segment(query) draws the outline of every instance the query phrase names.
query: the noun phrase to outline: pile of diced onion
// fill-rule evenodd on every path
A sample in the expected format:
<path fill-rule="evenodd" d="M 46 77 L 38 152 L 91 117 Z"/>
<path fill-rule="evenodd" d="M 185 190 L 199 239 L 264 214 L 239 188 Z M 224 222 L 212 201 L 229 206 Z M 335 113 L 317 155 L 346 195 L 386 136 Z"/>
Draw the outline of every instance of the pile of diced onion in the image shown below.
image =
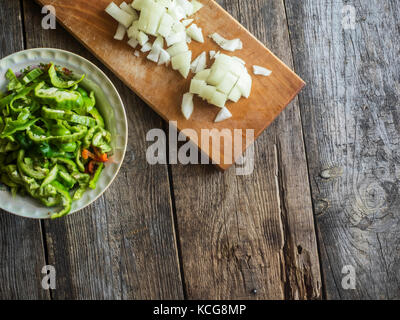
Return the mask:
<path fill-rule="evenodd" d="M 252 79 L 246 69 L 244 61 L 236 57 L 229 56 L 218 52 L 210 51 L 210 58 L 215 60 L 211 68 L 207 69 L 207 56 L 206 52 L 201 53 L 197 58 L 192 61 L 192 53 L 187 45 L 193 40 L 204 44 L 202 29 L 195 24 L 191 17 L 204 6 L 196 0 L 134 0 L 130 5 L 124 2 L 119 6 L 112 2 L 105 11 L 120 23 L 114 37 L 117 40 L 123 40 L 126 34 L 129 39 L 128 44 L 135 49 L 134 56 L 140 56 L 140 52 L 146 53 L 148 59 L 160 65 L 167 65 L 171 64 L 173 69 L 178 71 L 186 79 L 190 72 L 196 73 L 190 84 L 190 92 L 184 94 L 182 102 L 182 112 L 186 120 L 190 118 L 194 109 L 193 96 L 197 95 L 211 104 L 221 108 L 214 122 L 223 121 L 233 116 L 225 106 L 228 100 L 236 102 L 242 97 L 249 98 L 252 85 Z M 232 52 L 243 48 L 243 43 L 238 39 L 228 40 L 215 33 L 209 36 L 215 42 L 224 50 Z M 254 65 L 253 70 L 262 75 L 269 75 L 271 71 Z"/>

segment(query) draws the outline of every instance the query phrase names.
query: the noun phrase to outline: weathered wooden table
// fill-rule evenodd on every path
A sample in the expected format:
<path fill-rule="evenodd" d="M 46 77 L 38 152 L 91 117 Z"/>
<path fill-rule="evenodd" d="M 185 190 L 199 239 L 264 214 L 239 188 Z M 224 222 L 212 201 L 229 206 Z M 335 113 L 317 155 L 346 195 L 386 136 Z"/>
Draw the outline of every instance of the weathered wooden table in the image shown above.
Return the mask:
<path fill-rule="evenodd" d="M 309 84 L 301 94 L 262 136 L 255 144 L 256 160 L 254 173 L 249 176 L 237 176 L 233 169 L 222 175 L 213 166 L 149 165 L 146 161 L 146 132 L 152 128 L 166 128 L 166 124 L 115 77 L 105 70 L 120 91 L 126 106 L 130 128 L 127 157 L 118 179 L 100 200 L 84 211 L 57 221 L 37 221 L 19 218 L 4 212 L 0 213 L 0 298 L 5 299 L 246 299 L 391 299 L 400 298 L 400 113 L 399 106 L 400 84 L 400 4 L 398 0 L 342 1 L 324 0 L 220 0 L 223 6 L 301 76 Z M 41 8 L 30 0 L 0 0 L 0 58 L 29 47 L 55 47 L 77 52 L 105 69 L 93 56 L 59 26 L 54 30 L 43 30 Z M 57 273 L 56 290 L 42 290 L 43 265 L 54 265 Z"/>

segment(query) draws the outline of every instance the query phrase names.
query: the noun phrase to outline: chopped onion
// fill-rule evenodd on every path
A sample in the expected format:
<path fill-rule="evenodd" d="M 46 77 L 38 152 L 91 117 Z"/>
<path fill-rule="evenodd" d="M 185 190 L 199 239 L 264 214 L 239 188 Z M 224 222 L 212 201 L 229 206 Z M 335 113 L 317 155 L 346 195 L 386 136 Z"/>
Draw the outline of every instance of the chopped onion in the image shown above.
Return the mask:
<path fill-rule="evenodd" d="M 221 109 L 221 110 L 216 117 L 214 121 L 216 123 L 224 121 L 232 117 L 232 115 L 230 111 L 225 107 Z"/>
<path fill-rule="evenodd" d="M 179 42 L 175 44 L 174 45 L 167 49 L 167 51 L 171 57 L 173 57 L 179 54 L 184 52 L 189 51 L 189 49 L 186 43 L 187 42 Z"/>
<path fill-rule="evenodd" d="M 196 94 L 200 95 L 202 91 L 207 85 L 206 81 L 202 80 L 192 79 L 190 87 L 190 93 L 195 94 Z"/>
<path fill-rule="evenodd" d="M 193 4 L 187 0 L 176 0 L 177 4 L 181 7 L 182 7 L 187 17 L 193 14 Z"/>
<path fill-rule="evenodd" d="M 144 52 L 149 52 L 152 48 L 152 44 L 150 42 L 146 42 L 142 47 L 140 50 L 141 52 L 146 53 Z"/>
<path fill-rule="evenodd" d="M 181 6 L 178 5 L 168 8 L 168 12 L 174 19 L 179 21 L 185 18 L 186 18 L 186 14 L 184 9 Z"/>
<path fill-rule="evenodd" d="M 120 22 L 118 26 L 118 27 L 114 36 L 114 39 L 117 40 L 123 40 L 124 37 L 126 33 L 126 29 Z"/>
<path fill-rule="evenodd" d="M 183 20 L 182 23 L 184 27 L 186 27 L 190 25 L 194 20 L 195 19 L 185 19 L 187 20 Z"/>
<path fill-rule="evenodd" d="M 210 57 L 211 61 L 213 59 L 216 53 L 216 51 L 212 50 L 209 52 Z"/>
<path fill-rule="evenodd" d="M 144 32 L 140 31 L 137 37 L 137 40 L 141 46 L 143 46 L 148 42 L 149 38 Z"/>
<path fill-rule="evenodd" d="M 174 20 L 168 13 L 164 13 L 161 19 L 159 27 L 157 32 L 162 36 L 165 38 L 169 36 L 172 30 L 172 25 L 173 27 Z"/>
<path fill-rule="evenodd" d="M 147 59 L 156 63 L 158 63 L 161 52 L 161 50 L 163 46 L 163 39 L 160 35 L 154 42 L 150 53 L 147 57 Z"/>
<path fill-rule="evenodd" d="M 182 113 L 187 120 L 189 120 L 192 114 L 194 109 L 193 98 L 193 94 L 191 93 L 185 93 L 183 96 L 182 105 L 181 107 Z"/>
<path fill-rule="evenodd" d="M 255 65 L 253 67 L 253 72 L 255 75 L 270 76 L 272 72 L 271 70 L 266 69 L 266 68 Z"/>
<path fill-rule="evenodd" d="M 171 58 L 169 54 L 166 50 L 162 49 L 161 48 L 160 56 L 158 61 L 158 65 L 163 65 L 161 64 L 169 65 Z"/>
<path fill-rule="evenodd" d="M 168 47 L 169 47 L 176 43 L 181 42 L 185 42 L 186 40 L 186 33 L 183 31 L 178 33 L 173 33 L 171 34 L 165 39 Z"/>
<path fill-rule="evenodd" d="M 137 13 L 133 8 L 133 7 L 129 5 L 128 5 L 125 1 L 120 4 L 120 8 L 127 13 L 133 16 L 134 18 L 134 20 L 138 20 L 139 17 Z"/>
<path fill-rule="evenodd" d="M 184 78 L 187 78 L 188 75 L 190 70 L 191 59 L 192 53 L 191 51 L 186 51 L 188 52 L 181 53 L 171 58 L 172 66 L 173 70 L 177 70 L 181 73 Z"/>
<path fill-rule="evenodd" d="M 120 23 L 126 28 L 127 28 L 131 25 L 134 20 L 134 16 L 129 14 L 121 9 L 113 2 L 111 2 L 105 10 L 107 13 Z"/>
<path fill-rule="evenodd" d="M 238 50 L 243 48 L 243 44 L 241 40 L 239 39 L 227 40 L 217 33 L 213 33 L 213 34 L 209 36 L 223 49 L 229 51 L 234 52 L 232 51 Z"/>
<path fill-rule="evenodd" d="M 192 14 L 194 14 L 198 11 L 203 7 L 203 3 L 202 5 L 199 1 L 195 0 L 192 0 L 193 10 Z"/>
<path fill-rule="evenodd" d="M 132 48 L 136 48 L 139 43 L 135 38 L 132 38 L 128 41 L 128 45 L 132 47 Z"/>
<path fill-rule="evenodd" d="M 134 54 L 137 58 L 138 57 L 140 56 L 140 52 L 137 50 L 135 50 Z"/>
<path fill-rule="evenodd" d="M 201 43 L 204 43 L 204 37 L 203 39 L 202 29 L 197 26 L 196 24 L 191 24 L 190 27 L 186 29 L 186 33 L 194 40 Z"/>
<path fill-rule="evenodd" d="M 191 43 L 192 41 L 191 37 L 187 35 L 186 36 L 186 41 L 187 43 Z"/>
<path fill-rule="evenodd" d="M 145 6 L 148 1 L 149 0 L 133 0 L 133 3 L 130 5 L 135 9 L 141 11 L 144 6 Z"/>
<path fill-rule="evenodd" d="M 191 66 L 191 70 L 193 73 L 197 73 L 204 70 L 206 67 L 206 52 L 202 52 L 192 63 Z"/>
<path fill-rule="evenodd" d="M 196 74 L 193 79 L 202 80 L 206 81 L 210 74 L 211 70 L 212 69 L 207 69 L 205 70 L 204 70 Z"/>

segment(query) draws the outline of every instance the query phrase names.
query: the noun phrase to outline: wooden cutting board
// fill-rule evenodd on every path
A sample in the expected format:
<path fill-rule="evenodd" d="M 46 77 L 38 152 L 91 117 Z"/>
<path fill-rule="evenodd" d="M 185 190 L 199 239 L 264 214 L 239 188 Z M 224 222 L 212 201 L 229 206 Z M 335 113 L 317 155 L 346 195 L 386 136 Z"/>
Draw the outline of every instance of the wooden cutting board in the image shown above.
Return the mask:
<path fill-rule="evenodd" d="M 194 15 L 195 23 L 203 29 L 205 43 L 201 44 L 193 41 L 188 45 L 195 59 L 201 52 L 213 50 L 237 56 L 245 61 L 247 68 L 253 79 L 252 95 L 247 99 L 242 98 L 237 104 L 228 101 L 227 105 L 234 117 L 221 123 L 213 122 L 220 109 L 195 98 L 195 110 L 190 120 L 185 120 L 181 114 L 180 108 L 183 94 L 188 92 L 192 75 L 185 79 L 170 67 L 160 66 L 146 59 L 144 53 L 138 58 L 133 55 L 134 50 L 126 44 L 127 41 L 115 41 L 113 37 L 118 23 L 103 11 L 112 0 L 36 0 L 42 5 L 51 5 L 55 7 L 58 21 L 70 32 L 164 119 L 168 121 L 176 121 L 178 130 L 183 132 L 222 170 L 228 169 L 237 158 L 253 141 L 246 139 L 246 129 L 253 129 L 255 138 L 261 134 L 300 91 L 306 84 L 268 49 L 213 0 L 200 0 L 205 6 Z M 240 38 L 243 43 L 243 49 L 230 53 L 222 50 L 207 36 L 216 32 L 228 39 Z M 203 136 L 208 138 L 201 139 L 203 129 L 217 129 L 224 133 L 225 142 L 221 141 L 220 146 L 203 132 Z M 273 71 L 270 77 L 255 76 L 252 71 L 253 64 L 265 67 Z M 233 139 L 235 129 L 241 129 L 243 139 Z M 113 0 L 118 5 L 124 0 Z M 208 55 L 208 67 L 211 62 Z M 231 148 L 237 152 L 230 152 Z M 215 149 L 212 153 L 214 143 Z M 225 152 L 228 156 L 224 157 Z"/>

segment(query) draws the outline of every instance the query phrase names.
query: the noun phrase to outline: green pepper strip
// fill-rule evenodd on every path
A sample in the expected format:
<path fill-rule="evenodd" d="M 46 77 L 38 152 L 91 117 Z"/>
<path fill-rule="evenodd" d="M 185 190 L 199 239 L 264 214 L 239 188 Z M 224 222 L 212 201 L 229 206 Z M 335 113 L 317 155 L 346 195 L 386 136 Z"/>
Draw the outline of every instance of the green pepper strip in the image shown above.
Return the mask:
<path fill-rule="evenodd" d="M 94 127 L 96 124 L 96 120 L 92 118 L 86 116 L 82 116 L 75 114 L 71 112 L 67 112 L 63 110 L 50 109 L 46 107 L 42 107 L 42 114 L 43 118 L 57 120 L 64 120 L 75 123 L 83 125 L 90 127 Z"/>
<path fill-rule="evenodd" d="M 43 71 L 41 69 L 37 68 L 35 69 L 34 69 L 29 72 L 22 78 L 22 82 L 25 84 L 27 84 L 33 81 L 43 74 Z"/>
<path fill-rule="evenodd" d="M 53 181 L 57 179 L 58 172 L 59 170 L 57 165 L 54 165 L 50 172 L 49 173 L 46 177 L 41 185 L 41 188 L 43 188 L 47 185 L 51 184 Z"/>
<path fill-rule="evenodd" d="M 58 157 L 54 157 L 56 158 L 51 158 L 51 161 L 54 163 L 59 164 L 63 164 L 67 167 L 69 172 L 71 173 L 76 172 L 78 172 L 78 169 L 76 165 L 72 160 L 66 158 Z"/>
<path fill-rule="evenodd" d="M 52 87 L 53 88 L 47 88 L 44 81 L 35 86 L 35 92 L 34 90 L 35 96 L 43 103 L 55 107 L 59 109 L 65 109 L 69 110 L 78 107 L 82 107 L 84 103 L 83 99 L 80 93 L 76 91 L 64 90 Z"/>
<path fill-rule="evenodd" d="M 27 133 L 28 137 L 33 141 L 37 143 L 46 142 L 51 142 L 55 144 L 58 143 L 65 143 L 74 142 L 81 139 L 85 136 L 87 132 L 87 128 L 84 127 L 80 127 L 78 132 L 69 135 L 61 136 L 52 136 L 38 135 L 34 133 L 30 130 L 28 128 Z"/>
<path fill-rule="evenodd" d="M 104 128 L 105 124 L 104 125 L 104 120 L 100 113 L 99 112 L 94 106 L 90 111 L 88 111 L 92 117 L 96 119 L 97 125 L 102 128 Z"/>
<path fill-rule="evenodd" d="M 64 89 L 70 88 L 78 84 L 84 79 L 85 75 L 81 75 L 83 76 L 78 80 L 74 81 L 73 80 L 67 81 L 64 80 L 59 77 L 58 78 L 57 72 L 53 63 L 52 63 L 48 71 L 48 72 L 50 79 L 51 82 L 54 87 Z"/>
<path fill-rule="evenodd" d="M 9 82 L 7 86 L 8 91 L 14 91 L 22 89 L 23 86 L 22 85 L 17 78 L 14 73 L 11 69 L 8 69 L 5 76 L 9 81 Z"/>
<path fill-rule="evenodd" d="M 73 188 L 77 181 L 67 172 L 61 171 L 60 170 L 58 174 L 59 176 L 60 182 L 69 190 Z"/>
<path fill-rule="evenodd" d="M 79 140 L 77 147 L 76 156 L 75 158 L 75 162 L 80 172 L 85 172 L 85 168 L 81 160 L 81 152 L 82 154 L 81 147 L 81 143 Z"/>
<path fill-rule="evenodd" d="M 99 164 L 93 177 L 90 181 L 89 184 L 89 188 L 94 189 L 96 189 L 96 186 L 104 167 L 104 163 L 99 163 Z"/>
<path fill-rule="evenodd" d="M 19 169 L 26 175 L 29 177 L 39 180 L 42 180 L 46 178 L 47 174 L 43 173 L 46 171 L 44 169 L 44 172 L 40 172 L 35 170 L 31 167 L 26 164 L 25 164 L 24 160 L 25 150 L 21 149 L 18 154 L 17 164 Z"/>
<path fill-rule="evenodd" d="M 58 181 L 54 181 L 50 184 L 55 187 L 57 192 L 59 193 L 62 199 L 63 207 L 64 207 L 61 211 L 57 213 L 53 213 L 51 216 L 51 219 L 54 219 L 62 217 L 67 215 L 70 211 L 71 210 L 72 200 L 68 190 L 60 183 Z"/>

